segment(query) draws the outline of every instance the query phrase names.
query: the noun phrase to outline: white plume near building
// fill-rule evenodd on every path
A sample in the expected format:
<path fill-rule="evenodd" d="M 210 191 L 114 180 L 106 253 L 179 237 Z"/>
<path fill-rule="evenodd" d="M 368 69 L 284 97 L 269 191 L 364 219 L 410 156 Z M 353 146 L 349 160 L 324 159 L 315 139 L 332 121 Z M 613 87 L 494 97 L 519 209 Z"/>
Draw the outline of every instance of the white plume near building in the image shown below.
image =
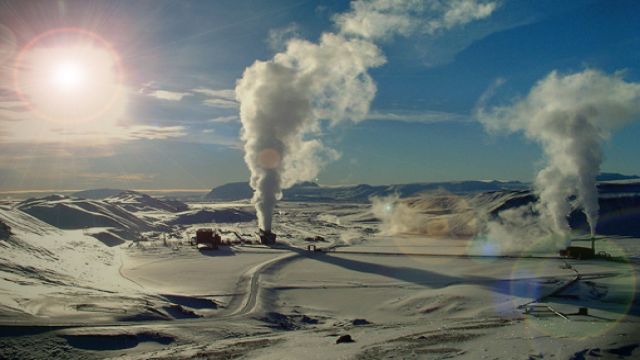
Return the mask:
<path fill-rule="evenodd" d="M 327 148 L 318 139 L 309 139 L 308 136 L 320 130 L 319 119 L 327 119 L 336 122 L 346 119 L 357 121 L 363 119 L 376 92 L 375 84 L 367 73 L 367 69 L 384 63 L 384 58 L 378 48 L 370 42 L 357 39 L 349 39 L 333 34 L 324 34 L 318 44 L 298 39 L 290 41 L 285 52 L 277 54 L 271 61 L 258 61 L 246 70 L 236 89 L 243 127 L 242 138 L 245 144 L 245 160 L 252 174 L 251 180 L 260 226 L 269 231 L 271 227 L 271 214 L 276 202 L 281 196 L 281 190 L 298 182 L 314 178 L 324 162 L 334 159 L 339 155 L 334 151 Z"/>
<path fill-rule="evenodd" d="M 534 186 L 539 199 L 533 210 L 539 214 L 538 225 L 556 234 L 569 234 L 568 216 L 575 209 L 581 209 L 587 217 L 592 235 L 596 232 L 599 208 L 596 180 L 603 157 L 602 144 L 610 136 L 611 132 L 640 117 L 640 84 L 625 81 L 620 73 L 610 75 L 594 70 L 585 70 L 577 73 L 563 75 L 553 71 L 534 86 L 527 96 L 508 105 L 479 110 L 478 118 L 489 131 L 523 132 L 526 137 L 535 141 L 541 145 L 545 153 L 544 165 L 535 178 Z M 530 233 L 540 235 L 539 230 Z"/>
<path fill-rule="evenodd" d="M 283 190 L 297 182 L 313 179 L 326 162 L 336 159 L 340 155 L 313 136 L 320 132 L 320 120 L 327 120 L 333 125 L 344 120 L 359 121 L 365 118 L 376 92 L 376 84 L 368 73 L 369 69 L 383 65 L 387 61 L 373 40 L 392 39 L 396 34 L 407 35 L 416 31 L 432 33 L 437 29 L 446 29 L 488 16 L 496 7 L 495 2 L 479 2 L 474 0 L 452 1 L 389 1 L 383 0 L 365 1 L 359 0 L 351 3 L 350 11 L 333 17 L 339 31 L 323 33 L 317 43 L 295 38 L 288 40 L 285 50 L 266 61 L 257 61 L 246 70 L 234 89 L 239 102 L 246 163 L 251 173 L 251 187 L 255 190 L 253 200 L 257 210 L 260 228 L 271 231 L 273 209 Z M 382 18 L 392 20 L 382 22 L 376 20 Z"/>

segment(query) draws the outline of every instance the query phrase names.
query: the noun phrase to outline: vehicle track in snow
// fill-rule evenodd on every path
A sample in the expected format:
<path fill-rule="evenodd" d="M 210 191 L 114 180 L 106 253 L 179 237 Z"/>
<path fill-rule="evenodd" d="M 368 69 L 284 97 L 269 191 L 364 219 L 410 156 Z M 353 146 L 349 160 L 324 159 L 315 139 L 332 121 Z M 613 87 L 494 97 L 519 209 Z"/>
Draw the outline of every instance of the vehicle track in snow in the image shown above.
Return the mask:
<path fill-rule="evenodd" d="M 298 252 L 287 253 L 254 266 L 242 275 L 237 288 L 236 294 L 244 294 L 244 297 L 234 296 L 231 300 L 223 317 L 232 317 L 243 316 L 252 312 L 256 306 L 260 289 L 259 279 L 262 274 L 269 269 L 303 255 Z"/>

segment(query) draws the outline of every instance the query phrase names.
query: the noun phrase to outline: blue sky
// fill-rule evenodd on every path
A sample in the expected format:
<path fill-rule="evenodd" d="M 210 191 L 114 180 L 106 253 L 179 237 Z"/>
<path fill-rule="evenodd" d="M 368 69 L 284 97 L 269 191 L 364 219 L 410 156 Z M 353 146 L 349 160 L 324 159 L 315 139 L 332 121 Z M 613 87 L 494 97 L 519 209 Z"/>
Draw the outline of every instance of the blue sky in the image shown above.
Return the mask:
<path fill-rule="evenodd" d="M 243 160 L 237 104 L 232 91 L 245 68 L 257 60 L 267 60 L 281 50 L 287 37 L 294 36 L 316 42 L 322 32 L 335 31 L 334 15 L 349 10 L 347 1 L 233 1 L 0 1 L 2 84 L 0 91 L 0 191 L 36 189 L 74 189 L 104 187 L 155 189 L 208 188 L 232 181 L 246 181 L 250 175 Z M 322 125 L 321 140 L 341 155 L 318 174 L 318 181 L 325 184 L 368 183 L 374 184 L 473 179 L 499 179 L 530 180 L 541 165 L 542 152 L 538 145 L 518 134 L 504 135 L 488 134 L 473 116 L 480 99 L 498 82 L 488 104 L 500 104 L 525 95 L 536 82 L 555 69 L 562 74 L 595 68 L 608 74 L 623 70 L 625 81 L 640 82 L 640 3 L 636 1 L 503 1 L 490 16 L 439 34 L 420 33 L 389 39 L 379 43 L 388 63 L 369 72 L 378 88 L 367 120 L 357 123 L 345 122 L 336 126 Z M 110 120 L 119 132 L 62 122 L 40 119 L 20 107 L 12 77 L 16 57 L 29 41 L 47 30 L 70 27 L 86 29 L 109 42 L 122 60 L 124 108 Z M 639 145 L 640 125 L 638 120 L 612 136 L 605 144 L 603 170 L 626 173 L 640 173 Z"/>

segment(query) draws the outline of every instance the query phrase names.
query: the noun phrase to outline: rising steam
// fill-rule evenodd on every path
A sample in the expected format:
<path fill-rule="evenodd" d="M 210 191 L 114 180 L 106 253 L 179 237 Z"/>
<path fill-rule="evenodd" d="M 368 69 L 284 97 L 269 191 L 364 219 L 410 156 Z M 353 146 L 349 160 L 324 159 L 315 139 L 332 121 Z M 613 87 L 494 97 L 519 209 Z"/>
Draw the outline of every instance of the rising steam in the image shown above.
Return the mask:
<path fill-rule="evenodd" d="M 611 132 L 640 116 L 640 84 L 625 82 L 620 74 L 608 75 L 592 70 L 562 76 L 554 71 L 536 84 L 525 98 L 514 102 L 510 105 L 479 111 L 478 117 L 489 131 L 504 130 L 515 132 L 523 132 L 525 136 L 539 143 L 544 151 L 546 164 L 535 178 L 534 188 L 539 199 L 529 213 L 520 209 L 517 213 L 503 214 L 500 223 L 490 224 L 488 230 L 496 237 L 511 237 L 515 235 L 526 237 L 567 235 L 570 229 L 567 218 L 573 209 L 581 209 L 587 217 L 592 235 L 595 234 L 599 210 L 596 177 L 599 173 L 602 160 L 602 143 L 609 137 Z M 536 222 L 524 214 L 538 213 Z M 563 241 L 556 241 L 558 248 L 566 244 L 566 236 Z"/>
<path fill-rule="evenodd" d="M 381 235 L 390 235 L 407 234 L 444 237 L 470 237 L 476 235 L 477 217 L 475 211 L 468 200 L 464 197 L 449 193 L 443 190 L 438 190 L 403 199 L 396 195 L 384 197 L 375 197 L 371 199 L 371 211 L 375 217 L 381 220 L 380 231 Z"/>
<path fill-rule="evenodd" d="M 369 69 L 384 64 L 385 58 L 373 40 L 388 40 L 397 34 L 406 35 L 416 31 L 431 34 L 490 15 L 496 7 L 495 2 L 470 0 L 444 1 L 396 0 L 352 1 L 350 11 L 334 17 L 338 32 L 322 34 L 318 43 L 297 39 L 289 40 L 284 51 L 267 61 L 257 61 L 246 70 L 236 86 L 236 96 L 239 102 L 246 162 L 251 173 L 251 186 L 255 190 L 253 200 L 256 207 L 260 228 L 271 230 L 273 210 L 282 190 L 298 182 L 314 178 L 324 163 L 336 158 L 339 154 L 324 146 L 321 141 L 311 138 L 320 131 L 320 120 L 329 120 L 333 125 L 344 120 L 359 121 L 365 117 L 376 92 L 376 85 L 368 73 Z"/>
<path fill-rule="evenodd" d="M 245 143 L 245 160 L 251 172 L 251 186 L 255 191 L 253 200 L 256 205 L 260 227 L 266 230 L 271 230 L 272 211 L 281 194 L 281 190 L 298 182 L 311 179 L 316 176 L 322 163 L 337 157 L 335 152 L 325 148 L 319 140 L 304 138 L 319 131 L 319 119 L 327 119 L 336 122 L 346 119 L 361 120 L 366 114 L 376 91 L 375 83 L 367 73 L 367 69 L 384 63 L 384 58 L 378 48 L 370 42 L 358 39 L 349 39 L 333 34 L 324 34 L 318 44 L 296 39 L 289 42 L 286 51 L 278 54 L 270 61 L 258 61 L 246 70 L 236 89 L 236 95 L 240 103 L 240 111 L 243 128 L 242 138 Z"/>

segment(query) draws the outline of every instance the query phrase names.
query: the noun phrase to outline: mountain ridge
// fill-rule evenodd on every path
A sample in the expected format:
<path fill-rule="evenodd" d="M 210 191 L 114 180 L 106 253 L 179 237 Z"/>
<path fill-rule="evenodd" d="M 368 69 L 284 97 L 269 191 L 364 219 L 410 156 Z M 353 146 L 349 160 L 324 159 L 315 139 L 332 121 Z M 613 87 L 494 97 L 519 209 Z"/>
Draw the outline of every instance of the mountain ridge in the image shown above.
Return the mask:
<path fill-rule="evenodd" d="M 401 184 L 381 185 L 358 184 L 352 185 L 320 185 L 314 182 L 302 182 L 283 190 L 283 201 L 338 202 L 368 202 L 370 197 L 396 195 L 403 198 L 427 191 L 445 191 L 458 194 L 504 190 L 527 190 L 531 188 L 531 183 L 517 181 L 485 180 L 461 180 L 459 181 L 421 182 Z M 253 195 L 253 191 L 248 182 L 232 182 L 213 188 L 204 198 L 205 200 L 218 201 L 232 201 L 249 200 Z M 640 178 L 639 176 L 603 172 L 597 177 L 600 192 L 606 192 L 626 190 L 636 192 L 640 185 L 632 181 Z"/>

